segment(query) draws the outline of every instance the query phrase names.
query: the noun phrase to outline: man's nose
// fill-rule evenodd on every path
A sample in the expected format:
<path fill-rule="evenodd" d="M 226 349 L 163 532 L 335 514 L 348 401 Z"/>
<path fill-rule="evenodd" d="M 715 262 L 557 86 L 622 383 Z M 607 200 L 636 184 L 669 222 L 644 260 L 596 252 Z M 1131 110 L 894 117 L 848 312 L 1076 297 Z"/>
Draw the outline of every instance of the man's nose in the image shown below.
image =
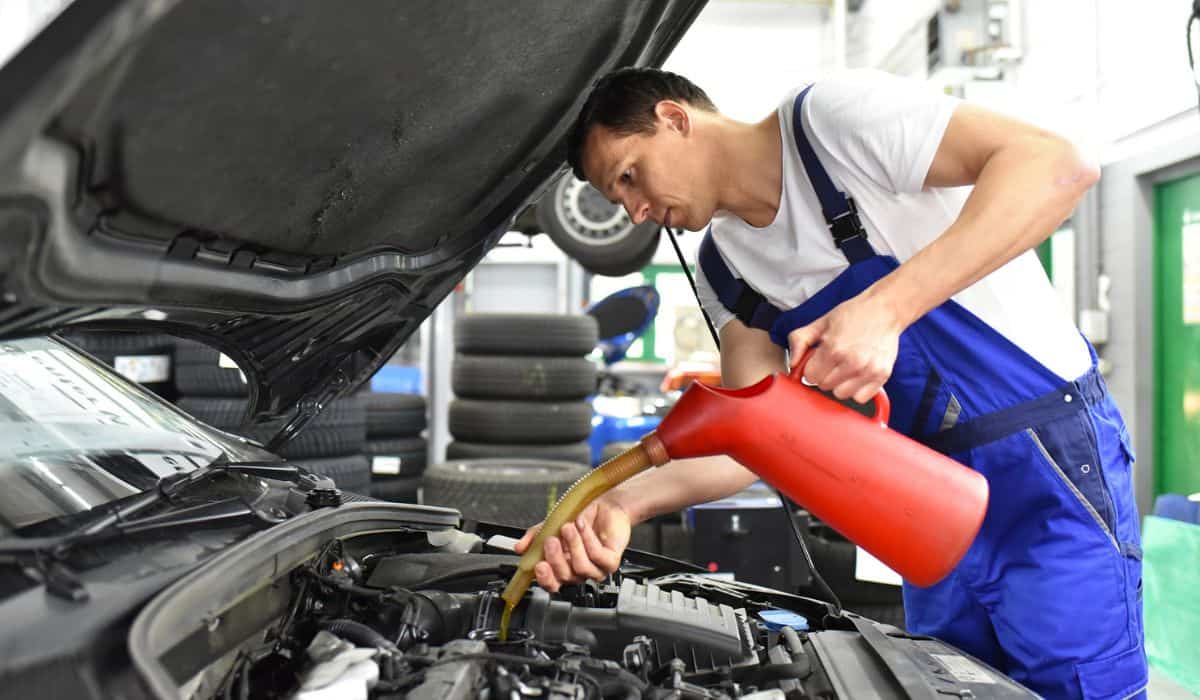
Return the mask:
<path fill-rule="evenodd" d="M 650 205 L 645 199 L 627 199 L 624 203 L 625 208 L 630 218 L 635 225 L 643 223 L 650 216 Z"/>

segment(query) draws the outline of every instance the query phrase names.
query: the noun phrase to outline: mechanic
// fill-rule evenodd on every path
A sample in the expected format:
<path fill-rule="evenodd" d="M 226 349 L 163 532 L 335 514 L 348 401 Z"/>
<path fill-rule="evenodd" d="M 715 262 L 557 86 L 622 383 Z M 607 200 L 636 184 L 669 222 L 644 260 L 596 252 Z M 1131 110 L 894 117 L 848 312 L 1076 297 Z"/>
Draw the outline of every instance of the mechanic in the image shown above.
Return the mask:
<path fill-rule="evenodd" d="M 1097 369 L 1096 354 L 1069 319 L 1031 249 L 1057 229 L 1100 175 L 1064 138 L 905 80 L 874 71 L 846 71 L 791 92 L 775 111 L 757 123 L 741 123 L 720 113 L 702 90 L 682 76 L 654 69 L 623 69 L 596 82 L 568 139 L 568 160 L 576 174 L 625 207 L 634 221 L 706 231 L 700 250 L 697 287 L 704 308 L 720 332 L 722 384 L 741 388 L 795 363 L 812 348 L 804 377 L 841 398 L 866 403 L 884 386 L 892 402 L 891 426 L 983 473 L 992 495 L 981 533 L 952 575 L 930 588 L 903 587 L 907 629 L 953 643 L 1048 698 L 1125 698 L 1143 694 L 1147 679 L 1141 618 L 1139 533 L 1131 480 L 1132 451 L 1123 421 Z M 757 478 L 727 457 L 674 462 L 642 474 L 601 497 L 545 547 L 545 559 L 534 568 L 539 585 L 554 592 L 564 583 L 602 578 L 617 568 L 635 522 L 735 493 Z M 517 545 L 524 552 L 536 527 Z"/>

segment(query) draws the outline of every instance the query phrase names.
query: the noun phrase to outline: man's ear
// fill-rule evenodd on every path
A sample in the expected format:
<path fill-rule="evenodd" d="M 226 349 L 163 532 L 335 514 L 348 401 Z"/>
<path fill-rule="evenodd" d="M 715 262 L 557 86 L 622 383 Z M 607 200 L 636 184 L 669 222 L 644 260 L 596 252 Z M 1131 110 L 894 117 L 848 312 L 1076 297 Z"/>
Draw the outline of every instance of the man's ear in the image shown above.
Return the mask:
<path fill-rule="evenodd" d="M 690 116 L 684 104 L 671 100 L 662 100 L 655 105 L 655 113 L 658 120 L 663 127 L 684 136 L 690 134 Z"/>

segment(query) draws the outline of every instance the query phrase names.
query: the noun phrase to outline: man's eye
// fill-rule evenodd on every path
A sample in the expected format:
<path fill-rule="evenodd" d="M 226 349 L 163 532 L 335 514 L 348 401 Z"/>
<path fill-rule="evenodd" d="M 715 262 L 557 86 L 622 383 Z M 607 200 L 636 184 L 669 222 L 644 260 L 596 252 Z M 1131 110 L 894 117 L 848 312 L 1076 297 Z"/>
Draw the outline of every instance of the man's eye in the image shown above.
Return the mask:
<path fill-rule="evenodd" d="M 632 180 L 632 176 L 631 171 L 625 171 L 621 176 L 621 181 L 625 183 L 630 183 Z"/>

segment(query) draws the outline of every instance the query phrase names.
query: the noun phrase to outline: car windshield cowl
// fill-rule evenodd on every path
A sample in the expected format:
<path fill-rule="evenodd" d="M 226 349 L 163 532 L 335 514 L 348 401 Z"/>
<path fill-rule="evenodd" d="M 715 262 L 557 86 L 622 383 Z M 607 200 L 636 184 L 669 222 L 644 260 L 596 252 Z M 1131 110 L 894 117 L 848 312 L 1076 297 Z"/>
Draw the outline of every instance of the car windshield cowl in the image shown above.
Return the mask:
<path fill-rule="evenodd" d="M 98 506 L 90 516 L 76 522 L 65 532 L 29 537 L 12 536 L 0 538 L 0 559 L 39 553 L 54 558 L 62 557 L 70 547 L 82 543 L 92 543 L 117 536 L 151 531 L 159 528 L 227 521 L 234 518 L 252 516 L 265 524 L 275 524 L 289 517 L 287 513 L 274 508 L 267 510 L 259 507 L 259 502 L 267 489 L 259 482 L 240 482 L 261 484 L 255 488 L 237 486 L 214 489 L 203 495 L 197 493 L 202 487 L 213 484 L 221 475 L 232 474 L 283 481 L 303 482 L 308 473 L 297 467 L 280 462 L 218 463 L 191 472 L 162 478 L 156 486 L 119 502 Z"/>

